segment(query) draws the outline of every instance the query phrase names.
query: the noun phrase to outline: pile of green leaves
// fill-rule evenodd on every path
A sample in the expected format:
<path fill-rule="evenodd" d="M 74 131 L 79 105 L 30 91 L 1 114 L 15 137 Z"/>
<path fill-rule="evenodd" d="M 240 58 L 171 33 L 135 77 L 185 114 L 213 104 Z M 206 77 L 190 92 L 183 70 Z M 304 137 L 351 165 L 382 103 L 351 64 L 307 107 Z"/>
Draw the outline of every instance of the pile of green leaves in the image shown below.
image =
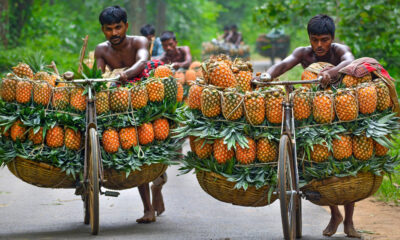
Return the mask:
<path fill-rule="evenodd" d="M 212 157 L 205 159 L 201 159 L 197 157 L 195 153 L 189 151 L 182 161 L 183 166 L 179 169 L 182 174 L 186 174 L 193 170 L 196 172 L 199 171 L 210 171 L 221 175 L 227 178 L 228 181 L 235 182 L 235 189 L 243 188 L 245 190 L 250 186 L 255 186 L 257 189 L 267 185 L 271 186 L 272 192 L 275 187 L 277 183 L 277 169 L 275 165 L 271 164 L 252 164 L 244 166 L 236 164 L 236 160 L 233 158 L 229 161 L 224 164 L 220 164 Z"/>

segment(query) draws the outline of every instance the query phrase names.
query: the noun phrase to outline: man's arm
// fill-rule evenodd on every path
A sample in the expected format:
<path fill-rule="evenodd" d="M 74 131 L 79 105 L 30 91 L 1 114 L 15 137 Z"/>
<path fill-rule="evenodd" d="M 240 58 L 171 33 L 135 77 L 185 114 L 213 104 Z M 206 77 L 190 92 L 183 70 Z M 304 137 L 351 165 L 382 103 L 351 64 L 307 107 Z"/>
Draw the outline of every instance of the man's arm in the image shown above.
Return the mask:
<path fill-rule="evenodd" d="M 239 46 L 242 41 L 243 37 L 242 39 L 242 34 L 240 33 L 238 33 L 238 37 L 235 43 L 233 43 L 237 46 Z"/>
<path fill-rule="evenodd" d="M 103 51 L 104 51 L 100 44 L 98 45 L 97 46 L 95 50 L 94 57 L 96 61 L 97 65 L 97 68 L 101 69 L 102 73 L 106 72 L 105 71 L 105 69 L 106 65 L 104 60 L 102 56 L 103 55 Z"/>
<path fill-rule="evenodd" d="M 272 66 L 267 70 L 267 74 L 271 75 L 269 80 L 275 79 L 274 78 L 278 77 L 292 68 L 301 62 L 304 52 L 304 47 L 299 47 L 294 50 L 293 53 L 280 62 Z"/>
<path fill-rule="evenodd" d="M 174 64 L 174 68 L 188 68 L 190 65 L 192 61 L 192 57 L 190 52 L 190 48 L 187 46 L 183 46 L 182 49 L 185 53 L 185 60 L 183 62 L 175 63 Z"/>
<path fill-rule="evenodd" d="M 148 40 L 147 39 L 143 37 L 139 37 L 139 38 L 135 40 L 135 48 L 137 48 L 136 59 L 136 63 L 132 66 L 123 72 L 124 73 L 120 75 L 122 81 L 129 79 L 131 79 L 137 76 L 142 73 L 144 69 L 149 58 L 148 44 Z"/>
<path fill-rule="evenodd" d="M 323 82 L 321 83 L 325 86 L 335 82 L 337 79 L 337 75 L 340 69 L 341 69 L 351 63 L 355 59 L 353 54 L 351 52 L 349 47 L 345 45 L 338 45 L 338 49 L 337 52 L 340 57 L 341 62 L 336 66 L 326 70 L 322 70 L 319 75 L 323 77 Z"/>

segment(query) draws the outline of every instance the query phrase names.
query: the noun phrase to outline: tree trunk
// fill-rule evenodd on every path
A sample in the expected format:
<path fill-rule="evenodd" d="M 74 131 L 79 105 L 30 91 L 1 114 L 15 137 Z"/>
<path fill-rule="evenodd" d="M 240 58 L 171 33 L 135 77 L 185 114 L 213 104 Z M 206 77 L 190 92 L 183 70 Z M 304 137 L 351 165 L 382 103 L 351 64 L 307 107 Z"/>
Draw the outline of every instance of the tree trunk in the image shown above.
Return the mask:
<path fill-rule="evenodd" d="M 130 25 L 130 33 L 134 35 L 140 35 L 140 28 L 145 24 L 147 19 L 145 18 L 147 17 L 146 10 L 146 5 L 147 1 L 145 0 L 130 0 L 128 4 L 127 11 L 128 17 L 128 21 Z"/>
<path fill-rule="evenodd" d="M 8 40 L 7 36 L 8 30 L 8 7 L 8 0 L 0 0 L 0 39 L 2 44 L 6 49 L 8 45 Z"/>
<path fill-rule="evenodd" d="M 156 28 L 156 33 L 157 35 L 161 35 L 162 32 L 166 30 L 166 14 L 167 4 L 165 0 L 158 0 L 157 5 L 157 9 Z"/>

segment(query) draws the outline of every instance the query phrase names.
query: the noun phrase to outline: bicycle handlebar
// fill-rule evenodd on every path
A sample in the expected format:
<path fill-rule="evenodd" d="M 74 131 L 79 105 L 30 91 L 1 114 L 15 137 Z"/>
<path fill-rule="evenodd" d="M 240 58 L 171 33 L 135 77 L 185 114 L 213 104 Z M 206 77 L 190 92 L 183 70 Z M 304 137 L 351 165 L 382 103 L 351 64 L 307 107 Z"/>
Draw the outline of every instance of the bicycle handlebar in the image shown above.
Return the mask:
<path fill-rule="evenodd" d="M 113 78 L 99 79 L 78 79 L 69 81 L 67 82 L 74 83 L 86 83 L 90 82 L 88 83 L 95 82 L 119 82 L 119 80 L 120 76 L 118 76 Z"/>
<path fill-rule="evenodd" d="M 258 78 L 253 79 L 252 82 L 253 83 L 257 85 L 261 85 L 265 86 L 272 85 L 288 85 L 303 84 L 307 84 L 318 83 L 322 80 L 322 76 L 320 76 L 316 79 L 310 80 L 290 81 L 284 81 L 266 82 L 262 82 L 258 81 Z"/>

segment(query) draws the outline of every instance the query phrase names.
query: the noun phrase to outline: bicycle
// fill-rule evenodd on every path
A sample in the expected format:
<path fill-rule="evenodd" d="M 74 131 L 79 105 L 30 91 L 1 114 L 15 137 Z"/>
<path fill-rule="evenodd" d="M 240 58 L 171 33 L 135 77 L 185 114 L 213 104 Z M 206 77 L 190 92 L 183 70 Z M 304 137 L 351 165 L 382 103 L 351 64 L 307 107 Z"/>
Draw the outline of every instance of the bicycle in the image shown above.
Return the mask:
<path fill-rule="evenodd" d="M 309 84 L 318 83 L 322 80 L 322 76 L 317 79 L 305 81 L 292 81 L 260 82 L 259 78 L 253 79 L 253 83 L 257 85 L 264 86 L 281 85 L 285 86 L 285 96 L 282 103 L 283 111 L 283 116 L 281 130 L 281 136 L 279 144 L 278 175 L 278 183 L 277 192 L 272 193 L 279 196 L 283 231 L 285 239 L 293 239 L 302 237 L 302 213 L 301 198 L 303 195 L 299 189 L 299 177 L 297 163 L 297 156 L 295 128 L 293 113 L 293 103 L 290 98 L 290 93 L 293 91 L 292 86 L 296 84 Z"/>
<path fill-rule="evenodd" d="M 120 193 L 111 191 L 101 192 L 100 188 L 103 181 L 103 168 L 101 159 L 99 138 L 97 132 L 96 108 L 95 103 L 95 93 L 93 90 L 93 84 L 99 82 L 119 82 L 119 75 L 118 77 L 106 79 L 80 79 L 67 81 L 70 83 L 82 83 L 87 84 L 87 89 L 88 95 L 86 105 L 86 120 L 85 143 L 85 156 L 83 178 L 81 183 L 82 191 L 78 194 L 82 195 L 84 206 L 84 224 L 91 224 L 91 232 L 93 235 L 97 235 L 99 231 L 99 194 L 104 194 L 107 196 L 112 196 L 116 197 Z"/>

